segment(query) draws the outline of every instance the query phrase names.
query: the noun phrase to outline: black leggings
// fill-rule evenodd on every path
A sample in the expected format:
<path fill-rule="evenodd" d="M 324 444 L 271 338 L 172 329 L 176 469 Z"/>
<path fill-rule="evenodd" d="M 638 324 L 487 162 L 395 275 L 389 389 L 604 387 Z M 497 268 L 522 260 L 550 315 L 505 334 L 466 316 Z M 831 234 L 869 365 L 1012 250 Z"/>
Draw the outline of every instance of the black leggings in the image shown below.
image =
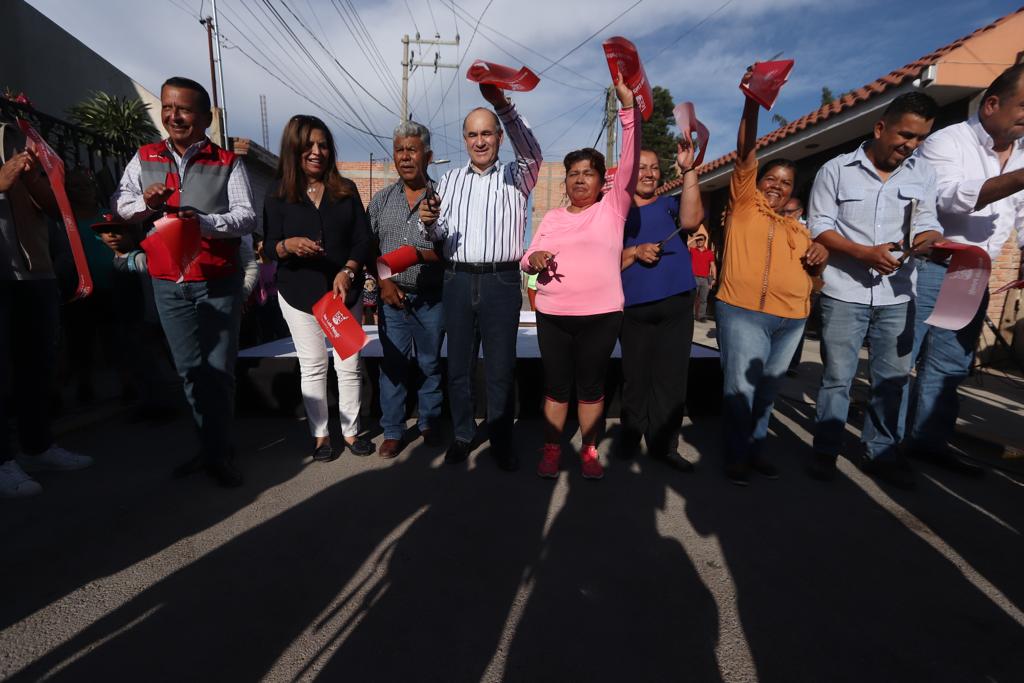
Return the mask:
<path fill-rule="evenodd" d="M 622 324 L 622 312 L 616 312 L 583 316 L 570 316 L 552 315 L 536 312 L 538 339 L 544 369 L 547 399 L 559 403 L 568 403 L 574 379 L 578 401 L 584 403 L 596 403 L 603 400 L 607 366 Z"/>
<path fill-rule="evenodd" d="M 688 370 L 693 332 L 693 289 L 658 301 L 626 307 L 621 334 L 623 385 L 621 416 L 623 431 L 623 442 L 632 445 L 645 438 L 649 452 L 663 454 L 675 449 L 685 411 Z"/>

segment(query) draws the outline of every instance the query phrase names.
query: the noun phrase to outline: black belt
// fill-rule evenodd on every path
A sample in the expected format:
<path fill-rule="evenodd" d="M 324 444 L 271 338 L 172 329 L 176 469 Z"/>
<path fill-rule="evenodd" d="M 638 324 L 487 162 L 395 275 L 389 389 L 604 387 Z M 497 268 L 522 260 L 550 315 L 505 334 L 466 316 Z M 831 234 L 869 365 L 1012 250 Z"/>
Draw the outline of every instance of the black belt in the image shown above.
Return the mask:
<path fill-rule="evenodd" d="M 511 261 L 509 262 L 490 262 L 476 263 L 450 262 L 446 264 L 447 269 L 457 272 L 466 272 L 476 274 L 484 274 L 515 270 L 519 268 L 519 261 Z"/>

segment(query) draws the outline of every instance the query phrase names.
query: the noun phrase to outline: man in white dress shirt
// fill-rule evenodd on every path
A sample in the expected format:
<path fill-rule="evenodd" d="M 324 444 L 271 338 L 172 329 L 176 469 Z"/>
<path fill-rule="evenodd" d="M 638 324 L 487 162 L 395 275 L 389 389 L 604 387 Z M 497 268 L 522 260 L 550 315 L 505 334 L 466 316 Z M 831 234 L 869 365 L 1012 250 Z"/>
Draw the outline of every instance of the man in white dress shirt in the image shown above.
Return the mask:
<path fill-rule="evenodd" d="M 977 113 L 966 121 L 936 132 L 926 140 L 918 152 L 936 171 L 938 215 L 947 240 L 983 247 L 995 261 L 1016 226 L 1018 230 L 1018 244 L 1024 251 L 1024 64 L 1017 64 L 1000 74 L 986 90 Z M 951 331 L 927 325 L 923 321 L 931 314 L 947 267 L 945 263 L 918 257 L 917 301 L 914 358 L 918 374 L 904 411 L 910 412 L 906 424 L 906 453 L 967 474 L 980 474 L 983 470 L 951 453 L 948 444 L 955 426 L 958 410 L 957 388 L 969 372 L 989 300 L 985 296 L 974 319 L 961 331 Z"/>
<path fill-rule="evenodd" d="M 472 378 L 478 344 L 482 343 L 485 362 L 488 434 L 492 450 L 502 470 L 515 471 L 519 463 L 510 439 L 514 416 L 514 375 L 519 314 L 522 304 L 521 276 L 518 263 L 523 254 L 528 197 L 536 183 L 542 158 L 540 147 L 527 124 L 501 90 L 492 85 L 480 85 L 481 93 L 494 109 L 476 108 L 467 115 L 462 129 L 470 163 L 444 173 L 437 186 L 435 197 L 420 204 L 421 231 L 428 240 L 441 243 L 445 266 L 443 296 L 448 356 L 448 399 L 453 421 L 455 438 L 446 455 L 446 463 L 461 463 L 469 454 L 476 430 L 472 397 Z M 502 125 L 509 136 L 516 158 L 512 163 L 499 162 L 498 153 L 503 138 Z"/>

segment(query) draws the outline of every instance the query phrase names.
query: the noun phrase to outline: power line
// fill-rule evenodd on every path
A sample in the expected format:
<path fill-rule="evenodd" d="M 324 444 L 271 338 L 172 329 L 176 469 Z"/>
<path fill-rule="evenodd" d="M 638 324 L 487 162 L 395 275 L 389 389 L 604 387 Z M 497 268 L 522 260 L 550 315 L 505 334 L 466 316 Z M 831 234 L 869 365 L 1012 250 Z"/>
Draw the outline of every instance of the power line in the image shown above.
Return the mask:
<path fill-rule="evenodd" d="M 627 8 L 614 18 L 571 49 L 560 58 L 540 72 L 541 75 L 553 67 L 557 65 L 584 45 L 597 35 L 613 24 L 620 18 L 643 2 L 645 0 L 637 0 L 634 4 Z"/>
<path fill-rule="evenodd" d="M 519 42 L 485 23 L 481 22 L 480 26 L 487 30 L 534 55 L 552 64 L 552 66 L 556 65 L 555 61 L 524 44 Z M 582 79 L 589 81 L 603 90 L 607 86 L 581 73 L 561 64 L 556 64 L 562 69 Z M 503 48 L 485 35 L 483 37 L 500 50 L 514 59 L 519 62 L 524 64 L 528 61 L 516 56 Z M 447 0 L 454 14 L 457 6 L 460 12 L 466 13 L 466 10 L 453 0 Z M 548 75 L 548 79 L 560 84 L 582 89 L 577 86 L 559 81 Z M 443 4 L 445 0 L 440 0 Z"/>
<path fill-rule="evenodd" d="M 571 130 L 586 116 L 591 112 L 585 111 L 576 119 L 553 140 L 544 146 L 546 148 L 554 148 L 555 143 L 559 141 Z M 604 103 L 602 103 L 602 118 L 604 118 L 603 113 L 604 108 Z"/>
<path fill-rule="evenodd" d="M 441 102 L 438 108 L 430 118 L 431 123 L 443 105 L 446 98 L 457 78 L 459 78 L 462 64 L 472 45 L 478 30 L 480 22 L 490 7 L 494 0 L 488 0 L 487 4 L 479 16 L 470 39 L 458 63 L 458 67 L 442 97 Z"/>
<path fill-rule="evenodd" d="M 733 0 L 726 0 L 720 6 L 699 22 L 680 35 L 672 42 L 666 45 L 653 56 L 649 61 L 649 63 L 653 61 L 668 49 L 674 46 L 684 38 L 723 10 L 733 2 Z"/>
<path fill-rule="evenodd" d="M 306 57 L 311 65 L 316 69 L 349 110 L 357 121 L 363 126 L 364 130 L 368 131 L 369 125 L 365 122 L 326 72 L 314 58 L 305 45 L 298 37 L 292 28 L 284 18 L 273 6 L 269 0 L 262 0 L 264 5 L 268 8 L 282 27 L 299 49 Z M 385 151 L 385 157 L 389 151 L 380 142 L 378 138 L 388 139 L 371 133 L 376 141 Z"/>
<path fill-rule="evenodd" d="M 344 75 L 346 76 L 368 96 L 375 102 L 387 111 L 398 117 L 396 112 L 382 102 L 359 82 L 324 45 L 301 19 L 291 8 L 285 0 L 280 0 L 282 4 L 288 11 L 292 15 L 313 39 L 331 58 Z M 264 0 L 264 2 L 269 2 L 269 0 Z"/>
<path fill-rule="evenodd" d="M 373 40 L 365 29 L 353 7 L 344 7 L 335 0 L 331 0 L 332 7 L 342 20 L 353 39 L 358 45 L 371 68 L 396 106 L 400 107 L 400 90 L 396 80 L 388 78 L 387 66 Z"/>

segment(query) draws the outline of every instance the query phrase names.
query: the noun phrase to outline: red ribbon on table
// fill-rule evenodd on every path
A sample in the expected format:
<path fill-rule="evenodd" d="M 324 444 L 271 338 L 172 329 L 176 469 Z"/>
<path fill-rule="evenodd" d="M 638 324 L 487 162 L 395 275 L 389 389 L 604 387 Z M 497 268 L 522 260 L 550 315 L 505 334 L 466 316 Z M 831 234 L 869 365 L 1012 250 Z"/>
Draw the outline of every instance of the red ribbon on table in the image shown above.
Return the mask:
<path fill-rule="evenodd" d="M 367 343 L 368 339 L 361 325 L 344 304 L 343 297 L 336 297 L 333 292 L 328 292 L 313 306 L 312 313 L 331 344 L 341 358 L 346 359 L 361 350 Z"/>
<path fill-rule="evenodd" d="M 533 90 L 539 82 L 539 77 L 527 67 L 523 66 L 518 70 L 507 66 L 476 59 L 467 71 L 466 77 L 469 81 L 484 84 L 490 84 L 504 90 L 523 92 Z"/>
<path fill-rule="evenodd" d="M 71 249 L 78 276 L 78 282 L 72 300 L 86 298 L 93 290 L 93 283 L 75 217 L 66 193 L 65 184 L 65 167 L 62 159 L 48 144 L 45 140 L 27 121 L 19 117 L 15 120 L 28 141 L 27 147 L 33 151 L 39 160 L 46 175 L 58 206 Z M 30 100 L 22 93 L 14 101 L 31 107 Z"/>
<path fill-rule="evenodd" d="M 675 120 L 683 138 L 689 141 L 691 145 L 695 145 L 697 150 L 694 162 L 694 167 L 701 165 L 709 142 L 710 134 L 706 126 L 696 118 L 693 102 L 683 102 L 676 106 L 673 111 Z M 696 135 L 696 141 L 692 138 Z"/>
<path fill-rule="evenodd" d="M 991 271 L 991 260 L 989 254 L 983 249 L 977 246 L 957 243 L 949 241 L 935 242 L 932 248 L 933 252 L 950 252 L 952 256 L 941 286 L 935 306 L 926 323 L 933 326 L 954 331 L 962 329 L 973 319 L 976 314 L 987 287 Z"/>
<path fill-rule="evenodd" d="M 754 63 L 752 77 L 748 83 L 741 83 L 739 87 L 745 95 L 770 111 L 781 89 L 785 84 L 794 65 L 794 60 L 772 61 Z"/>
<path fill-rule="evenodd" d="M 603 47 L 613 81 L 617 81 L 617 74 L 621 72 L 625 83 L 633 92 L 635 100 L 635 105 L 639 110 L 644 121 L 648 121 L 653 112 L 653 98 L 651 86 L 639 57 L 637 49 L 633 43 L 624 37 L 617 36 L 604 41 Z"/>

